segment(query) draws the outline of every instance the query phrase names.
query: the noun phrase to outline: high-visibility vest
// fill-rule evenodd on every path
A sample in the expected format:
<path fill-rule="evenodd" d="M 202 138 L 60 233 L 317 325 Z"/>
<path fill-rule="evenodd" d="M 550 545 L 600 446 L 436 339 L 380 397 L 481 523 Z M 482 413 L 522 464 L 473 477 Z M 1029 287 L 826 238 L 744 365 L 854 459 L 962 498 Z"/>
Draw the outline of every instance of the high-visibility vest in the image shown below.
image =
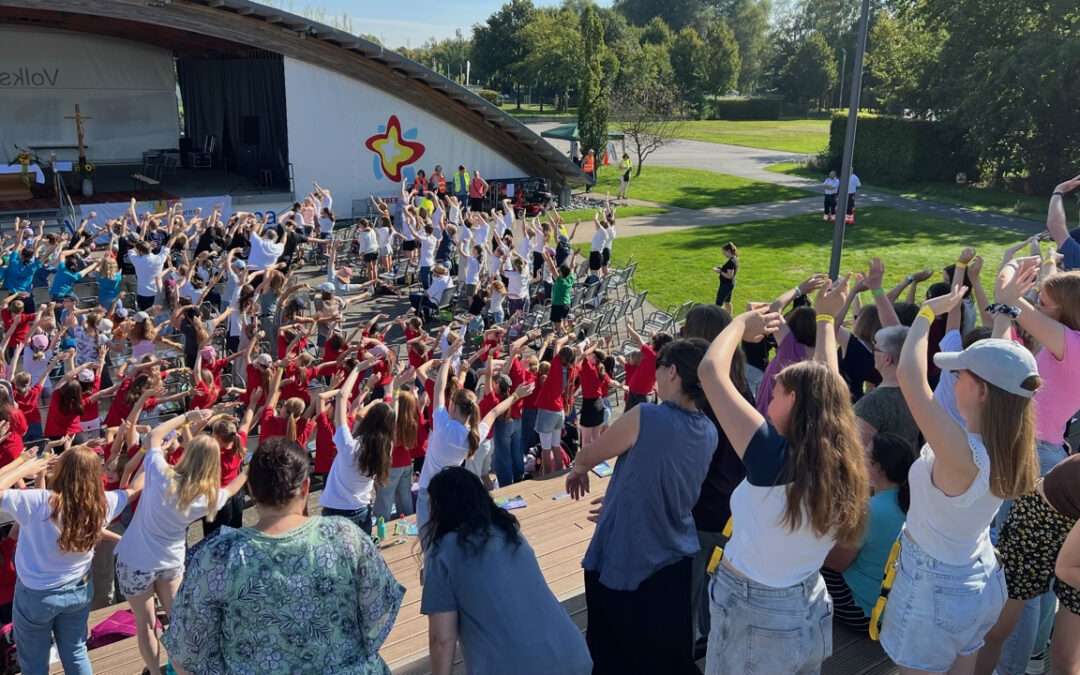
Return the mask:
<path fill-rule="evenodd" d="M 470 181 L 470 175 L 468 171 L 465 171 L 454 174 L 453 181 L 453 185 L 455 194 L 461 194 L 467 192 Z"/>
<path fill-rule="evenodd" d="M 436 180 L 437 192 L 440 194 L 445 194 L 446 190 L 446 182 L 445 178 L 442 174 L 438 174 L 435 176 Z"/>
<path fill-rule="evenodd" d="M 595 159 L 593 155 L 587 154 L 584 158 L 582 164 L 582 170 L 587 173 L 593 173 L 595 164 Z"/>
<path fill-rule="evenodd" d="M 621 161 L 621 167 L 624 172 L 632 170 L 632 161 L 628 158 Z"/>
<path fill-rule="evenodd" d="M 478 198 L 483 197 L 486 192 L 483 181 L 476 176 L 474 176 L 470 185 L 469 196 L 473 198 Z"/>

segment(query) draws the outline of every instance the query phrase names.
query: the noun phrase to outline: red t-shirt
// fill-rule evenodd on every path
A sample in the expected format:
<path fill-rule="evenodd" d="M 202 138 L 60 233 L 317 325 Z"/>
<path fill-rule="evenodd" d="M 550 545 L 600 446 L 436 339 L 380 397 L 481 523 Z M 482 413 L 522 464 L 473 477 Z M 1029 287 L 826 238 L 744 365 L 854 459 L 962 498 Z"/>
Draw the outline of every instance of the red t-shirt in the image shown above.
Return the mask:
<path fill-rule="evenodd" d="M 508 373 L 512 384 L 512 390 L 514 391 L 523 384 L 535 381 L 536 375 L 526 368 L 519 358 L 515 356 L 513 359 Z M 526 399 L 520 399 L 513 404 L 511 408 L 510 415 L 512 419 L 520 419 L 522 416 Z"/>
<path fill-rule="evenodd" d="M 16 585 L 17 577 L 14 561 L 17 541 L 9 536 L 0 540 L 0 604 L 7 604 L 12 603 Z"/>
<path fill-rule="evenodd" d="M 212 373 L 214 381 L 214 386 L 220 389 L 222 385 L 221 380 L 221 375 L 224 369 L 229 363 L 229 359 L 217 359 L 208 363 L 204 363 L 203 367 Z"/>
<path fill-rule="evenodd" d="M 121 422 L 125 420 L 130 413 L 134 403 L 128 402 L 127 395 L 133 380 L 131 379 L 125 379 L 120 385 L 111 404 L 103 422 L 104 427 L 112 427 L 119 426 Z M 159 404 L 156 397 L 151 396 L 146 401 L 143 408 L 143 411 L 151 410 Z M 50 400 L 50 411 L 52 407 L 52 403 Z"/>
<path fill-rule="evenodd" d="M 190 404 L 190 409 L 194 410 L 210 408 L 216 403 L 220 395 L 220 387 L 216 384 L 207 385 L 204 381 L 199 380 L 195 385 Z"/>
<path fill-rule="evenodd" d="M 479 415 L 481 419 L 497 406 L 502 400 L 497 394 L 489 391 L 485 396 L 480 399 L 478 403 L 479 411 Z M 490 429 L 486 439 L 491 439 L 493 434 L 493 425 Z"/>
<path fill-rule="evenodd" d="M 248 436 L 246 432 L 240 431 L 237 435 L 237 442 L 228 448 L 223 448 L 220 455 L 221 459 L 221 487 L 225 486 L 238 476 L 244 456 L 247 451 Z"/>
<path fill-rule="evenodd" d="M 641 357 L 637 366 L 628 377 L 627 385 L 631 393 L 645 396 L 651 393 L 655 385 L 655 377 L 657 353 L 650 345 L 646 344 L 641 347 L 640 351 Z"/>
<path fill-rule="evenodd" d="M 422 407 L 418 412 L 416 442 L 413 447 L 407 448 L 399 444 L 394 444 L 392 451 L 392 468 L 398 468 L 411 465 L 413 459 L 425 456 L 429 422 L 425 411 Z"/>
<path fill-rule="evenodd" d="M 69 414 L 61 410 L 59 405 L 60 397 L 55 391 L 50 400 L 44 431 L 44 435 L 48 437 L 57 437 L 80 433 L 80 418 L 81 414 L 77 412 Z"/>
<path fill-rule="evenodd" d="M 0 311 L 0 321 L 2 321 L 5 333 L 17 320 L 19 325 L 13 334 L 9 344 L 12 347 L 16 346 L 25 342 L 27 338 L 30 327 L 37 316 L 33 313 L 22 313 L 17 316 L 6 307 Z"/>
<path fill-rule="evenodd" d="M 579 373 L 582 396 L 585 399 L 595 399 L 603 397 L 603 389 L 608 377 L 606 373 L 602 379 L 599 373 L 599 369 L 589 359 L 585 359 L 579 369 Z"/>
<path fill-rule="evenodd" d="M 260 427 L 259 431 L 260 443 L 268 438 L 283 437 L 287 435 L 288 421 L 287 417 L 275 415 L 273 409 L 267 408 L 260 419 Z M 311 419 L 301 416 L 296 422 L 297 442 L 302 446 L 306 446 L 312 429 Z"/>
<path fill-rule="evenodd" d="M 17 390 L 13 388 L 13 399 L 23 413 L 28 424 L 36 423 L 41 423 L 40 400 L 43 385 L 39 384 L 27 389 L 25 393 L 21 393 Z"/>
<path fill-rule="evenodd" d="M 15 406 L 11 406 L 8 411 L 9 432 L 6 438 L 0 442 L 0 467 L 5 466 L 19 457 L 25 448 L 23 438 L 27 431 L 28 427 L 27 419 L 21 410 Z"/>
<path fill-rule="evenodd" d="M 307 347 L 307 338 L 302 336 L 290 352 L 286 351 L 292 341 L 296 338 L 296 334 L 289 334 L 282 332 L 278 334 L 278 349 L 277 353 L 283 358 L 300 353 Z"/>
<path fill-rule="evenodd" d="M 101 389 L 101 382 L 100 377 L 96 377 L 89 391 L 84 392 L 82 401 L 83 405 L 83 413 L 81 417 L 81 421 L 90 421 L 98 419 L 99 415 L 99 405 L 98 400 L 91 401 L 90 398 Z"/>
<path fill-rule="evenodd" d="M 572 366 L 567 373 L 566 382 L 563 381 L 563 366 L 560 358 L 557 354 L 551 361 L 551 367 L 547 377 L 540 388 L 540 393 L 536 400 L 537 409 L 559 412 L 565 412 L 565 394 L 576 375 L 576 369 Z"/>
<path fill-rule="evenodd" d="M 252 402 L 251 397 L 256 388 L 263 387 L 264 371 L 250 363 L 246 365 L 245 379 L 246 389 L 240 398 L 246 404 L 251 403 L 256 407 L 262 404 L 266 399 L 268 393 L 263 390 L 261 400 Z"/>

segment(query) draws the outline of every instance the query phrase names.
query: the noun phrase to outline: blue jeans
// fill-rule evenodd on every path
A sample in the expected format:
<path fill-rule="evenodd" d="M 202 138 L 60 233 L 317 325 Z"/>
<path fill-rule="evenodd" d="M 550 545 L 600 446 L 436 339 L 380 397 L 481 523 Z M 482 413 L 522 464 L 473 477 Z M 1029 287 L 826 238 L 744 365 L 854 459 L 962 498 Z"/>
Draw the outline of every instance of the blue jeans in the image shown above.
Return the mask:
<path fill-rule="evenodd" d="M 92 584 L 84 579 L 59 588 L 43 591 L 30 589 L 17 581 L 13 604 L 13 618 L 18 661 L 22 672 L 27 675 L 47 675 L 49 671 L 50 640 L 54 638 L 66 675 L 92 675 L 93 671 L 86 650 L 87 624 L 92 596 Z"/>
<path fill-rule="evenodd" d="M 419 268 L 419 280 L 422 288 L 425 290 L 431 285 L 432 277 L 432 268 L 425 266 Z"/>
<path fill-rule="evenodd" d="M 530 448 L 539 444 L 539 436 L 535 430 L 535 426 L 538 409 L 534 408 L 524 408 L 521 420 L 521 429 L 519 437 L 519 450 L 518 454 L 523 457 L 527 453 Z"/>
<path fill-rule="evenodd" d="M 983 646 L 985 636 L 997 621 L 1007 597 L 1004 573 L 991 548 L 983 557 L 965 565 L 951 565 L 938 560 L 923 551 L 906 532 L 902 537 L 901 552 L 894 585 L 890 593 L 883 617 L 880 643 L 887 655 L 899 666 L 933 672 L 947 672 L 958 656 L 972 655 Z"/>
<path fill-rule="evenodd" d="M 1024 675 L 1031 654 L 1047 650 L 1057 604 L 1055 593 L 1051 590 L 1039 596 L 1026 601 L 1021 617 L 1003 646 L 997 668 L 1000 675 Z M 1041 476 L 1045 476 L 1053 467 L 1067 456 L 1063 446 L 1039 440 L 1037 447 Z M 1012 500 L 1008 500 L 1002 505 L 995 520 L 992 534 L 995 540 L 997 532 L 1004 523 L 1012 507 Z"/>
<path fill-rule="evenodd" d="M 391 468 L 387 484 L 383 487 L 376 486 L 376 492 L 374 506 L 374 514 L 376 518 L 381 517 L 385 520 L 391 520 L 391 507 L 396 506 L 396 511 L 398 518 L 413 514 L 413 507 L 411 487 L 412 483 L 412 464 L 402 467 Z"/>
<path fill-rule="evenodd" d="M 822 663 L 832 652 L 832 627 L 833 607 L 823 580 L 817 572 L 800 583 L 784 588 L 769 587 L 742 577 L 722 563 L 713 575 L 709 587 L 710 609 L 710 627 L 706 657 L 706 675 L 725 675 L 733 673 L 819 673 Z"/>
<path fill-rule="evenodd" d="M 492 460 L 492 467 L 497 477 L 500 486 L 506 486 L 521 480 L 524 472 L 523 455 L 520 451 L 520 440 L 522 425 L 522 419 L 497 420 L 493 428 L 494 445 L 494 452 Z"/>
<path fill-rule="evenodd" d="M 365 506 L 358 509 L 352 510 L 344 510 L 329 508 L 322 508 L 322 516 L 337 516 L 346 518 L 358 526 L 370 536 L 372 532 L 371 506 Z"/>

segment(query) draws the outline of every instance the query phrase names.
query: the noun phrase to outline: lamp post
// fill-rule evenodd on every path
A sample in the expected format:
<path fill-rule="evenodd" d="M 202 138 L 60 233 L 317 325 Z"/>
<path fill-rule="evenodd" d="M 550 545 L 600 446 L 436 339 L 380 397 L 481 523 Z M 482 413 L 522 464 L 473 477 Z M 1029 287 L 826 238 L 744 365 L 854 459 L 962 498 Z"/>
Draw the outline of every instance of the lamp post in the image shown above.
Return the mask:
<path fill-rule="evenodd" d="M 842 106 L 843 97 L 844 81 L 846 70 L 846 64 L 847 52 L 846 48 L 840 47 L 840 51 L 842 52 L 842 66 L 840 74 L 840 85 L 837 106 L 838 108 Z"/>
<path fill-rule="evenodd" d="M 857 119 L 861 96 L 863 67 L 867 39 L 869 12 L 869 0 L 862 0 L 860 22 L 852 75 L 852 86 L 850 92 L 850 101 L 841 170 L 838 202 L 834 228 L 833 246 L 831 254 L 829 275 L 833 280 L 838 279 L 845 231 L 845 219 L 849 197 L 848 193 L 856 133 Z"/>

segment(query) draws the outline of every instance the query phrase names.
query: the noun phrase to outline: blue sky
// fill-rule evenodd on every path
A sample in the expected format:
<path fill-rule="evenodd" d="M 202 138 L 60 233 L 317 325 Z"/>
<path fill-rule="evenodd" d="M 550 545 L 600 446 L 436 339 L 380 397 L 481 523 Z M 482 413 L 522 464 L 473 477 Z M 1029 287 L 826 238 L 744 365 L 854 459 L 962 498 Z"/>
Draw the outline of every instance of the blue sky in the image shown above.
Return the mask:
<path fill-rule="evenodd" d="M 393 48 L 419 46 L 429 38 L 443 39 L 452 36 L 459 27 L 466 36 L 470 33 L 472 25 L 483 21 L 504 3 L 500 0 L 415 0 L 400 2 L 385 0 L 278 0 L 269 3 L 291 12 L 303 15 L 305 8 L 325 11 L 329 15 L 339 16 L 347 12 L 351 17 L 354 32 L 377 35 L 387 47 Z M 532 0 L 536 6 L 558 6 L 562 0 Z M 611 0 L 599 0 L 597 4 L 610 7 Z"/>

